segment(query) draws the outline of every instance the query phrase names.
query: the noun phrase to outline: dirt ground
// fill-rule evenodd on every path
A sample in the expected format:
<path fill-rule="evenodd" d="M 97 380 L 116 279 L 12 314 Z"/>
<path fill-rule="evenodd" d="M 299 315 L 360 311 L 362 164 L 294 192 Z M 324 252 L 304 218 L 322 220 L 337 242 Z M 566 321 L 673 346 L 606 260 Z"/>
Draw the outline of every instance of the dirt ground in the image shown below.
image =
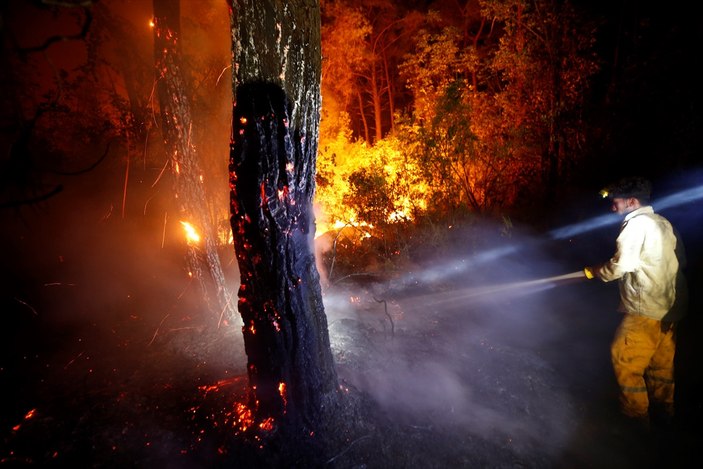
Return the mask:
<path fill-rule="evenodd" d="M 701 400 L 695 391 L 701 377 L 692 360 L 695 347 L 689 333 L 682 329 L 679 379 L 680 411 L 673 427 L 645 432 L 630 426 L 617 415 L 615 391 L 608 360 L 608 343 L 617 321 L 615 313 L 605 314 L 596 322 L 586 313 L 595 303 L 604 309 L 611 308 L 613 291 L 601 285 L 578 283 L 476 297 L 449 281 L 423 286 L 411 277 L 393 284 L 348 284 L 330 288 L 324 293 L 331 340 L 341 384 L 367 400 L 365 432 L 351 437 L 326 460 L 322 467 L 346 468 L 549 467 L 589 468 L 696 467 L 701 463 Z M 5 398 L 2 402 L 0 464 L 6 467 L 61 465 L 68 467 L 263 467 L 270 460 L 262 449 L 258 463 L 254 454 L 239 454 L 234 406 L 245 390 L 245 357 L 238 326 L 233 325 L 214 330 L 190 312 L 188 303 L 173 302 L 168 313 L 150 318 L 148 310 L 161 300 L 133 293 L 120 304 L 87 304 L 80 286 L 45 286 L 43 301 L 32 304 L 7 297 L 3 309 L 11 320 L 3 330 L 2 379 Z M 48 304 L 68 308 L 103 308 L 99 322 L 96 315 L 54 311 L 48 315 Z M 701 331 L 694 315 L 688 325 Z"/>

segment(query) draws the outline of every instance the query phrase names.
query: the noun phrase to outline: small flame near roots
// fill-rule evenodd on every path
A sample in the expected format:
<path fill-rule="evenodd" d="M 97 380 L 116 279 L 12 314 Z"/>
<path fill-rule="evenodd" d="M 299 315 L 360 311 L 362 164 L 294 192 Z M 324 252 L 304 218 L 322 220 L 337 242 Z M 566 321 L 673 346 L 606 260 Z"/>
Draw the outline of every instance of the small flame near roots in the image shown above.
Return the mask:
<path fill-rule="evenodd" d="M 236 428 L 243 432 L 245 432 L 250 427 L 254 424 L 254 415 L 250 408 L 242 403 L 235 403 L 234 409 L 235 417 L 234 423 Z"/>
<path fill-rule="evenodd" d="M 234 405 L 231 416 L 232 417 L 231 424 L 233 429 L 239 434 L 248 432 L 252 430 L 259 432 L 268 433 L 275 429 L 275 421 L 273 417 L 268 417 L 262 420 L 258 421 L 253 409 L 241 402 L 236 402 Z"/>
<path fill-rule="evenodd" d="M 186 235 L 186 239 L 189 244 L 201 242 L 200 241 L 201 238 L 197 231 L 193 226 L 193 225 L 188 222 L 184 221 L 180 221 L 185 231 Z"/>
<path fill-rule="evenodd" d="M 258 401 L 248 404 L 244 402 L 250 399 L 240 393 L 240 387 L 246 378 L 242 375 L 232 378 L 224 379 L 212 384 L 199 386 L 200 391 L 206 396 L 211 395 L 210 403 L 221 403 L 223 398 L 228 399 L 234 397 L 232 406 L 223 408 L 218 404 L 215 410 L 209 405 L 202 405 L 192 408 L 193 413 L 202 413 L 209 423 L 208 428 L 203 428 L 197 433 L 201 434 L 218 427 L 232 428 L 237 435 L 249 434 L 253 438 L 257 440 L 276 429 L 276 420 L 272 417 L 257 416 Z M 279 392 L 284 392 L 279 385 Z M 231 394 L 233 389 L 235 395 Z"/>

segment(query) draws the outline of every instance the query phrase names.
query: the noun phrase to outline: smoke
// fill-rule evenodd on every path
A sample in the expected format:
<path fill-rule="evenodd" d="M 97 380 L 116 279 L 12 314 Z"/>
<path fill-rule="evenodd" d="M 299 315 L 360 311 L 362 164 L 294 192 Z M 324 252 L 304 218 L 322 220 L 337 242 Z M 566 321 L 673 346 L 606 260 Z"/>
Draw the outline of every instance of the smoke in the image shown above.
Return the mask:
<path fill-rule="evenodd" d="M 561 455 L 582 451 L 580 447 L 609 446 L 608 434 L 615 418 L 617 388 L 613 379 L 609 353 L 610 342 L 619 321 L 617 284 L 588 281 L 581 275 L 581 257 L 595 263 L 601 260 L 592 256 L 597 243 L 610 254 L 621 217 L 607 213 L 549 231 L 546 235 L 515 231 L 509 236 L 499 235 L 499 227 L 489 225 L 466 231 L 453 246 L 433 247 L 436 252 L 452 252 L 447 256 L 426 256 L 421 263 L 396 278 L 357 290 L 327 292 L 323 298 L 330 323 L 330 336 L 341 378 L 372 397 L 387 414 L 405 426 L 451 435 L 469 435 L 500 446 L 508 442 L 512 451 L 532 460 L 537 453 L 554 462 Z M 696 177 L 678 181 L 652 204 L 668 218 L 695 242 L 701 215 L 700 204 L 703 188 Z M 613 228 L 606 241 L 596 230 L 606 227 Z M 695 252 L 699 243 L 691 243 Z"/>
<path fill-rule="evenodd" d="M 22 210 L 22 218 L 6 219 L 2 236 L 5 246 L 9 246 L 3 271 L 3 286 L 11 296 L 25 302 L 36 311 L 37 319 L 69 334 L 78 333 L 69 329 L 76 326 L 92 328 L 95 335 L 107 334 L 111 340 L 128 333 L 134 346 L 146 346 L 161 324 L 161 333 L 166 334 L 170 329 L 185 326 L 188 317 L 195 322 L 207 320 L 199 296 L 199 287 L 187 271 L 185 259 L 187 242 L 174 205 L 165 192 L 149 199 L 150 185 L 131 186 L 125 218 L 120 216 L 121 180 L 106 167 L 71 180 L 63 192 L 34 209 Z M 229 262 L 234 253 L 227 257 L 223 248 L 223 262 L 236 299 L 236 264 Z"/>
<path fill-rule="evenodd" d="M 569 446 L 580 421 L 581 397 L 570 392 L 587 382 L 592 389 L 609 386 L 608 344 L 617 318 L 607 296 L 615 292 L 603 287 L 600 296 L 594 297 L 592 287 L 572 265 L 557 258 L 547 243 L 528 234 L 515 234 L 510 238 L 494 237 L 493 246 L 475 253 L 465 247 L 473 244 L 468 238 L 457 245 L 455 256 L 428 259 L 416 271 L 361 291 L 327 292 L 324 297 L 333 348 L 342 378 L 367 393 L 394 418 L 414 428 L 430 428 L 438 432 L 461 432 L 494 442 L 510 441 L 516 453 L 557 455 Z M 585 371 L 582 376 L 573 373 L 577 367 Z M 587 359 L 593 366 L 582 364 Z"/>

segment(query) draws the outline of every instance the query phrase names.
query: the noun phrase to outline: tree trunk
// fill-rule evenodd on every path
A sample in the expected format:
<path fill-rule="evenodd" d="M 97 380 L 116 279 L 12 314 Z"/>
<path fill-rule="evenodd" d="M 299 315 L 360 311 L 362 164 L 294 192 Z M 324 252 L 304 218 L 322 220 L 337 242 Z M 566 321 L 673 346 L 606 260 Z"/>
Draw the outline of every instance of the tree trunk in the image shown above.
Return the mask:
<path fill-rule="evenodd" d="M 180 2 L 171 0 L 153 0 L 154 14 L 154 50 L 158 93 L 162 119 L 162 132 L 175 180 L 175 196 L 178 200 L 180 215 L 198 231 L 201 241 L 189 243 L 186 258 L 190 275 L 199 283 L 203 299 L 211 314 L 214 321 L 234 321 L 235 313 L 226 284 L 217 249 L 216 240 L 201 176 L 202 171 L 196 150 L 192 142 L 192 123 L 189 101 L 181 71 L 179 52 L 180 28 Z"/>
<path fill-rule="evenodd" d="M 377 69 L 374 63 L 371 70 L 371 84 L 370 82 L 374 112 L 375 132 L 375 142 L 379 142 L 383 138 L 382 125 L 382 121 L 381 88 L 378 82 Z"/>
<path fill-rule="evenodd" d="M 319 278 L 312 249 L 315 222 L 312 208 L 320 107 L 320 79 L 321 63 L 319 2 L 312 0 L 281 1 L 273 0 L 234 0 L 232 10 L 234 110 L 232 139 L 230 151 L 231 222 L 241 278 L 239 309 L 244 322 L 243 333 L 248 362 L 251 405 L 259 422 L 273 422 L 277 429 L 294 429 L 299 438 L 310 438 L 334 413 L 339 402 L 339 385 L 331 349 Z"/>
<path fill-rule="evenodd" d="M 359 112 L 362 120 L 364 130 L 365 140 L 367 143 L 371 143 L 370 140 L 370 135 L 369 128 L 365 113 L 364 107 L 364 103 L 363 98 L 360 91 L 357 89 L 357 100 L 359 108 Z"/>
<path fill-rule="evenodd" d="M 387 55 L 384 50 L 383 59 L 384 75 L 387 86 L 386 90 L 389 107 L 390 133 L 394 130 L 395 111 L 394 100 L 394 93 L 393 82 L 391 77 L 390 68 Z"/>

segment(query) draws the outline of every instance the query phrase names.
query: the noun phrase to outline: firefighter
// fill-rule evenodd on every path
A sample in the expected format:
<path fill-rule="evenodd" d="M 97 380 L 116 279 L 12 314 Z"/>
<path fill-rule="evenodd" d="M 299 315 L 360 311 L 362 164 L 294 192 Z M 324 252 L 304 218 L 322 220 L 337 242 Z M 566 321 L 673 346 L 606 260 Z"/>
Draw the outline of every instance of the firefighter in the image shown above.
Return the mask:
<path fill-rule="evenodd" d="M 584 273 L 587 278 L 597 278 L 605 282 L 618 281 L 620 300 L 618 310 L 624 314 L 611 345 L 611 357 L 616 379 L 619 386 L 619 402 L 621 412 L 646 428 L 653 422 L 668 424 L 672 422 L 674 411 L 674 364 L 676 324 L 683 314 L 682 301 L 676 302 L 678 278 L 680 294 L 683 287 L 679 257 L 683 263 L 683 247 L 670 222 L 655 212 L 650 204 L 651 186 L 649 181 L 640 177 L 628 177 L 600 192 L 611 199 L 613 211 L 624 217 L 616 243 L 615 254 L 602 265 L 585 267 Z"/>

